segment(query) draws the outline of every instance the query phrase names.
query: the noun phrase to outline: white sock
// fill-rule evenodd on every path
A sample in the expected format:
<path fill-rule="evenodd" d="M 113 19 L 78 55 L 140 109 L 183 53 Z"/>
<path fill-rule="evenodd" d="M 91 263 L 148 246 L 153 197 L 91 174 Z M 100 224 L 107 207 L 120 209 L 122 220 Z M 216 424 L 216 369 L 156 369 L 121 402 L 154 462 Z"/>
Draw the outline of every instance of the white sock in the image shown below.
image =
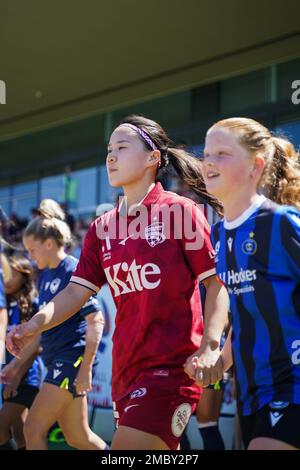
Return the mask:
<path fill-rule="evenodd" d="M 197 425 L 199 429 L 201 429 L 209 427 L 217 426 L 217 422 L 212 422 L 212 421 L 204 423 L 201 423 L 197 421 Z"/>

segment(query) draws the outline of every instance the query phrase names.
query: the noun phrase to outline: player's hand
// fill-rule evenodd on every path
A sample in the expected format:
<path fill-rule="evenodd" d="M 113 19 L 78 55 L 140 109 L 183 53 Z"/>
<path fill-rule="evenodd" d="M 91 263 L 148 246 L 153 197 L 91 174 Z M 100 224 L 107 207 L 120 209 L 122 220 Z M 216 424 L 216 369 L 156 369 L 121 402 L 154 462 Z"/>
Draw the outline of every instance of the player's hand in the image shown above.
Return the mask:
<path fill-rule="evenodd" d="M 22 350 L 32 342 L 38 333 L 38 329 L 33 319 L 29 321 L 16 326 L 7 334 L 6 339 L 6 346 L 9 352 L 18 358 L 22 357 L 21 356 Z"/>
<path fill-rule="evenodd" d="M 13 382 L 16 377 L 18 373 L 18 368 L 12 364 L 14 362 L 12 361 L 8 364 L 1 370 L 0 375 L 0 383 L 6 384 L 10 384 Z"/>
<path fill-rule="evenodd" d="M 195 380 L 196 380 L 196 373 L 198 365 L 198 356 L 194 354 L 187 359 L 184 365 L 184 369 L 185 373 L 189 376 L 190 379 Z"/>
<path fill-rule="evenodd" d="M 20 383 L 21 377 L 17 377 L 19 376 L 15 377 L 13 381 L 5 386 L 3 392 L 3 396 L 4 400 L 8 400 L 10 397 L 14 397 L 16 394 Z"/>
<path fill-rule="evenodd" d="M 216 383 L 221 380 L 222 380 L 224 373 L 222 358 L 218 350 L 215 354 L 204 354 L 198 358 L 198 366 L 196 372 L 196 382 L 198 386 L 202 387 L 206 387 L 212 384 L 212 385 Z"/>
<path fill-rule="evenodd" d="M 189 376 L 192 379 L 201 387 L 206 387 L 211 384 L 214 384 L 223 378 L 223 365 L 222 361 L 220 357 L 220 353 L 219 349 L 213 350 L 209 347 L 203 350 L 201 349 L 188 358 L 184 366 L 184 370 Z"/>
<path fill-rule="evenodd" d="M 88 393 L 92 388 L 92 371 L 90 367 L 86 366 L 82 363 L 76 378 L 74 381 L 75 388 L 78 395 L 84 395 Z"/>

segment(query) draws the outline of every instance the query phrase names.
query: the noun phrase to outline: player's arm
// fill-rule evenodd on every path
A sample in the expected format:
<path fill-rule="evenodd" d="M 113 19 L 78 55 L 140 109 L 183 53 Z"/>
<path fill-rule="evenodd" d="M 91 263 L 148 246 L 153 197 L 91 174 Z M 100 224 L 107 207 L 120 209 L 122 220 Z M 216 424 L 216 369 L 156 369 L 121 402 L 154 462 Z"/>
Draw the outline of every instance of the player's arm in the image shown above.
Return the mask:
<path fill-rule="evenodd" d="M 207 386 L 212 383 L 216 383 L 222 376 L 223 372 L 222 367 L 222 363 L 218 361 L 220 354 L 220 342 L 222 334 L 228 322 L 228 315 L 229 299 L 226 289 L 215 275 L 203 281 L 206 288 L 206 295 L 204 311 L 204 331 L 200 347 L 193 355 L 188 358 L 185 365 L 185 370 L 188 375 L 195 380 L 199 386 Z"/>
<path fill-rule="evenodd" d="M 80 310 L 91 294 L 91 290 L 84 286 L 71 282 L 56 296 L 44 307 L 27 322 L 17 326 L 7 335 L 7 347 L 10 352 L 18 357 L 20 357 L 21 350 L 30 343 L 32 342 L 35 336 L 64 322 L 73 315 Z"/>
<path fill-rule="evenodd" d="M 5 363 L 5 343 L 6 333 L 8 321 L 7 312 L 6 308 L 0 307 L 0 366 Z"/>
<path fill-rule="evenodd" d="M 31 343 L 26 347 L 22 350 L 21 358 L 15 358 L 10 361 L 4 368 L 1 372 L 0 377 L 2 383 L 12 383 L 17 377 L 22 378 L 31 366 L 34 360 L 39 353 L 40 349 L 40 335 L 36 335 Z"/>
<path fill-rule="evenodd" d="M 76 388 L 77 394 L 83 394 L 91 390 L 92 386 L 92 368 L 94 360 L 98 350 L 99 344 L 101 340 L 102 335 L 104 326 L 104 318 L 101 311 L 97 311 L 86 316 L 87 325 L 85 339 L 86 343 L 82 361 L 78 374 L 75 381 Z"/>
<path fill-rule="evenodd" d="M 220 355 L 224 372 L 226 372 L 233 364 L 232 348 L 231 344 L 232 330 L 232 326 L 231 326 L 226 339 L 225 343 L 223 347 Z"/>
<path fill-rule="evenodd" d="M 227 291 L 223 284 L 220 281 L 217 276 L 213 276 L 203 281 L 203 283 L 206 289 L 206 295 L 204 309 L 204 331 L 201 343 L 200 350 L 204 352 L 206 350 L 212 351 L 219 350 L 221 337 L 224 330 L 228 323 L 228 319 L 229 299 Z"/>

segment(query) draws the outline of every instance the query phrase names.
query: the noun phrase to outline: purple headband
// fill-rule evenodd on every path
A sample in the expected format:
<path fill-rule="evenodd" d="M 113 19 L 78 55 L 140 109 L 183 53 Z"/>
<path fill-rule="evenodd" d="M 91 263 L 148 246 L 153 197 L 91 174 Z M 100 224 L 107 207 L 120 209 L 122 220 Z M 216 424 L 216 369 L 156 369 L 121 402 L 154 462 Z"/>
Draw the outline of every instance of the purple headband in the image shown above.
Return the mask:
<path fill-rule="evenodd" d="M 142 138 L 151 148 L 153 150 L 158 150 L 156 146 L 152 140 L 147 133 L 142 130 L 136 126 L 132 124 L 128 123 L 123 123 L 120 125 L 125 125 L 136 131 Z"/>

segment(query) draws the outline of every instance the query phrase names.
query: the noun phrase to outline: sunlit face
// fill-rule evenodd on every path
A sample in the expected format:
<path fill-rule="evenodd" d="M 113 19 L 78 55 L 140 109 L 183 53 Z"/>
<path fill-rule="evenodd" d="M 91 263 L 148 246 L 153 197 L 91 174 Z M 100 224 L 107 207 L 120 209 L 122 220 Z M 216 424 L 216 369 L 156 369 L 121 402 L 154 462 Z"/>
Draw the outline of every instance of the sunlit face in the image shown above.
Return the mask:
<path fill-rule="evenodd" d="M 43 242 L 32 237 L 33 236 L 23 237 L 23 243 L 31 259 L 35 261 L 39 269 L 42 270 L 48 267 L 50 262 L 50 258 L 52 243 L 48 243 L 52 240 L 46 240 Z"/>
<path fill-rule="evenodd" d="M 11 277 L 9 281 L 5 283 L 4 284 L 4 289 L 6 294 L 8 295 L 12 295 L 17 293 L 21 288 L 24 282 L 24 279 L 22 274 L 14 269 L 15 268 L 11 268 Z"/>
<path fill-rule="evenodd" d="M 221 127 L 213 127 L 208 132 L 206 136 L 204 152 L 204 159 L 202 168 L 203 176 L 208 192 L 212 194 L 222 202 L 228 198 L 232 194 L 238 194 L 250 184 L 254 185 L 250 175 L 253 168 L 253 160 L 249 152 L 241 145 L 233 132 Z"/>
<path fill-rule="evenodd" d="M 115 129 L 110 138 L 106 163 L 109 181 L 112 187 L 127 186 L 138 182 L 144 175 L 149 165 L 147 163 L 147 157 L 151 151 L 147 150 L 136 132 L 130 128 L 122 125 Z"/>

